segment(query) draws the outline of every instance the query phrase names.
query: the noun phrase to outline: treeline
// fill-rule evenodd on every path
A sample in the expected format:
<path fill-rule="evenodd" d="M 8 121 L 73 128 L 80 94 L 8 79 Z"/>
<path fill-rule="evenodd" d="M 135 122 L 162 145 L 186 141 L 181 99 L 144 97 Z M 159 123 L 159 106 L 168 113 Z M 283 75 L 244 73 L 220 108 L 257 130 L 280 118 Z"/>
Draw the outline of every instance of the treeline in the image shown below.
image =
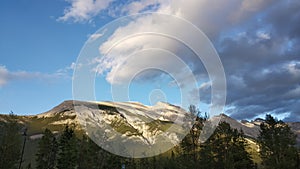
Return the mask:
<path fill-rule="evenodd" d="M 250 169 L 255 168 L 250 156 L 245 149 L 246 143 L 242 134 L 235 129 L 230 128 L 230 124 L 223 122 L 221 123 L 212 137 L 205 144 L 201 145 L 197 141 L 198 131 L 196 128 L 201 129 L 201 119 L 198 117 L 197 122 L 189 134 L 184 139 L 180 145 L 171 150 L 170 154 L 166 153 L 155 157 L 145 158 L 140 159 L 119 157 L 108 152 L 102 149 L 93 142 L 88 137 L 84 136 L 80 139 L 77 138 L 73 129 L 67 126 L 62 134 L 58 139 L 47 128 L 44 135 L 39 143 L 37 157 L 37 169 L 107 169 L 122 168 L 123 165 L 126 169 L 170 169 L 201 168 L 205 169 L 212 168 L 225 168 Z"/>
<path fill-rule="evenodd" d="M 22 148 L 22 135 L 21 131 L 22 127 L 18 122 L 17 117 L 11 113 L 8 118 L 3 118 L 0 122 L 0 169 L 13 169 L 18 168 L 18 167 L 20 160 Z"/>
<path fill-rule="evenodd" d="M 137 159 L 120 157 L 110 153 L 102 149 L 86 136 L 77 138 L 72 127 L 66 126 L 63 132 L 59 136 L 53 134 L 50 130 L 46 129 L 42 138 L 40 139 L 36 156 L 36 169 L 116 169 L 122 168 L 131 169 L 254 169 L 258 167 L 268 169 L 300 169 L 299 154 L 299 150 L 295 147 L 296 141 L 296 136 L 291 130 L 289 126 L 283 122 L 274 118 L 270 115 L 267 115 L 265 121 L 260 125 L 261 131 L 257 141 L 260 149 L 259 153 L 262 160 L 261 164 L 254 163 L 250 153 L 247 151 L 248 143 L 242 131 L 231 128 L 229 124 L 225 122 L 221 122 L 208 140 L 204 143 L 199 142 L 200 133 L 207 118 L 199 116 L 200 112 L 194 106 L 190 106 L 190 110 L 193 114 L 197 114 L 196 122 L 190 131 L 178 146 L 163 154 L 154 157 Z M 13 120 L 1 127 L 0 154 L 0 169 L 13 169 L 18 167 L 21 145 L 20 133 L 18 133 L 19 127 L 12 127 L 19 125 Z M 30 164 L 25 169 L 34 168 Z M 14 141 L 9 142 L 12 138 Z"/>

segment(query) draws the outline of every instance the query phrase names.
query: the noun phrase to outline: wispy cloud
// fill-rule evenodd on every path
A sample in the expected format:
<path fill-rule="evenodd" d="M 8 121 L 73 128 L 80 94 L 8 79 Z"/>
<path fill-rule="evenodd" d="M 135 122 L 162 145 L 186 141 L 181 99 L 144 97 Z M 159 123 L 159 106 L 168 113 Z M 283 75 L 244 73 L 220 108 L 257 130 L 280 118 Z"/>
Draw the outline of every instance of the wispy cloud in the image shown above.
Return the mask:
<path fill-rule="evenodd" d="M 21 81 L 44 80 L 48 81 L 57 80 L 64 78 L 68 78 L 72 76 L 69 75 L 69 71 L 74 69 L 75 65 L 73 62 L 71 65 L 66 67 L 66 68 L 58 70 L 54 73 L 43 73 L 39 72 L 19 71 L 12 71 L 6 68 L 6 66 L 0 65 L 0 87 L 2 87 L 14 81 Z"/>
<path fill-rule="evenodd" d="M 246 18 L 250 15 L 260 10 L 270 4 L 271 0 L 242 0 L 244 1 L 236 0 L 221 1 L 213 0 L 191 0 L 187 4 L 185 0 L 127 0 L 123 1 L 109 0 L 66 0 L 70 5 L 65 8 L 63 16 L 58 18 L 59 21 L 71 21 L 77 23 L 91 21 L 95 16 L 103 14 L 102 12 L 106 11 L 108 15 L 115 17 L 126 15 L 134 14 L 147 11 L 154 12 L 156 11 L 162 13 L 177 15 L 189 20 L 199 26 L 205 27 L 205 23 L 214 22 L 214 25 L 210 25 L 206 30 L 218 28 L 224 26 L 226 22 L 238 22 Z"/>
<path fill-rule="evenodd" d="M 68 21 L 70 20 L 74 22 L 83 22 L 88 21 L 93 17 L 99 14 L 101 11 L 106 9 L 113 0 L 66 0 L 66 2 L 70 3 L 70 6 L 65 9 L 64 12 L 63 16 L 59 17 L 58 20 L 59 21 Z"/>
<path fill-rule="evenodd" d="M 103 36 L 106 31 L 102 32 L 104 33 L 100 33 L 88 34 L 87 37 L 89 38 L 89 42 L 92 42 L 98 39 Z"/>
<path fill-rule="evenodd" d="M 145 12 L 150 11 L 152 12 L 157 10 L 163 2 L 167 2 L 168 1 L 158 0 L 136 0 L 134 1 L 130 1 L 124 4 L 121 4 L 113 6 L 113 5 L 109 7 L 109 15 L 115 17 L 119 17 L 117 16 L 136 14 L 141 12 Z"/>
<path fill-rule="evenodd" d="M 70 65 L 65 67 L 61 69 L 59 69 L 55 72 L 58 74 L 60 74 L 64 76 L 69 76 L 70 72 L 72 72 L 76 67 L 80 67 L 80 65 L 78 65 L 74 62 L 73 61 Z"/>

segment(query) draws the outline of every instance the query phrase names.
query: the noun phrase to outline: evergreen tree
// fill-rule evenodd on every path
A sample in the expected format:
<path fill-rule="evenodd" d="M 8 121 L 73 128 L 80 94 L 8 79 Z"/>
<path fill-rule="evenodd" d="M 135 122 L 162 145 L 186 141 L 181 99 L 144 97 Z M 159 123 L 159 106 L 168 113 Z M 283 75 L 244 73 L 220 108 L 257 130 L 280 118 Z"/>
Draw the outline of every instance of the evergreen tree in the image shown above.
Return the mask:
<path fill-rule="evenodd" d="M 266 115 L 265 121 L 260 126 L 261 131 L 258 139 L 260 146 L 260 154 L 263 161 L 263 164 L 266 169 L 294 169 L 299 168 L 299 158 L 297 150 L 294 146 L 295 146 L 296 142 L 296 136 L 291 130 L 289 126 L 282 121 L 276 119 L 270 115 Z"/>
<path fill-rule="evenodd" d="M 193 105 L 192 104 L 189 108 L 189 110 L 192 116 L 194 116 L 195 120 L 195 121 L 190 131 L 185 137 L 182 141 L 180 145 L 182 149 L 183 153 L 183 160 L 186 161 L 190 161 L 189 165 L 193 166 L 196 161 L 198 160 L 197 153 L 200 147 L 199 138 L 203 124 L 204 118 L 200 117 L 201 112 Z"/>
<path fill-rule="evenodd" d="M 89 138 L 85 135 L 83 135 L 83 136 L 79 143 L 78 154 L 78 169 L 97 169 L 102 166 L 98 164 L 103 159 L 99 159 L 99 157 L 100 157 L 98 153 L 102 152 L 98 145 L 97 145 Z"/>
<path fill-rule="evenodd" d="M 114 168 L 111 166 L 116 166 L 117 164 L 117 168 L 119 168 L 118 164 L 116 163 L 118 163 L 117 158 L 114 158 L 115 155 L 113 155 L 106 151 L 100 148 L 97 152 L 97 167 L 98 165 L 97 169 L 112 168 Z"/>
<path fill-rule="evenodd" d="M 20 131 L 21 130 L 20 126 L 17 121 L 17 117 L 15 115 L 11 114 L 10 114 L 8 118 L 5 119 L 5 122 L 0 122 L 0 169 L 13 169 L 17 168 L 17 165 L 20 161 L 21 150 L 22 144 L 22 137 Z"/>
<path fill-rule="evenodd" d="M 54 135 L 49 129 L 46 129 L 44 133 L 44 135 L 39 142 L 38 147 L 38 151 L 36 155 L 37 157 L 36 161 L 37 163 L 37 169 L 54 169 L 54 168 L 56 164 L 56 159 L 58 148 L 57 149 L 58 144 Z"/>
<path fill-rule="evenodd" d="M 142 158 L 141 157 L 140 162 L 139 168 L 150 168 L 150 167 L 149 163 L 148 158 Z"/>
<path fill-rule="evenodd" d="M 130 158 L 129 161 L 127 168 L 132 169 L 137 169 L 137 161 L 136 163 L 137 159 L 135 158 Z M 156 164 L 156 160 L 155 158 L 155 162 Z M 156 167 L 155 166 L 155 168 L 156 168 Z"/>
<path fill-rule="evenodd" d="M 207 141 L 203 146 L 200 155 L 201 155 L 200 164 L 199 164 L 201 168 L 206 168 L 229 169 L 239 169 L 241 168 L 246 169 L 250 169 L 254 168 L 254 166 L 249 153 L 245 150 L 246 142 L 242 133 L 235 129 L 232 129 L 229 124 L 225 122 L 221 122 L 216 129 L 214 133 Z"/>
<path fill-rule="evenodd" d="M 121 164 L 122 166 L 121 161 L 122 161 L 121 157 L 118 156 L 110 153 L 105 152 L 107 153 L 106 157 L 104 161 L 104 165 L 103 168 L 121 168 Z"/>
<path fill-rule="evenodd" d="M 27 169 L 32 169 L 31 164 L 32 163 L 29 163 L 26 168 Z"/>
<path fill-rule="evenodd" d="M 157 160 L 155 156 L 151 158 L 152 164 L 152 169 L 156 169 L 157 167 Z"/>
<path fill-rule="evenodd" d="M 60 137 L 59 142 L 59 154 L 57 164 L 57 169 L 74 169 L 77 165 L 77 139 L 76 137 L 73 129 L 69 128 L 67 125 L 63 133 Z"/>

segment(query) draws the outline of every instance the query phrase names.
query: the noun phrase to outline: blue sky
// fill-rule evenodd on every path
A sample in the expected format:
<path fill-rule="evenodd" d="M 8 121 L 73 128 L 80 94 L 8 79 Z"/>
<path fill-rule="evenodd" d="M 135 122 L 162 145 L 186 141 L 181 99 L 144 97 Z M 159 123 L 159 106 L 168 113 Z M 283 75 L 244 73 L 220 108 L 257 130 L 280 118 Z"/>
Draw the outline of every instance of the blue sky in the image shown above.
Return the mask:
<path fill-rule="evenodd" d="M 0 109 L 0 113 L 8 113 L 12 111 L 18 114 L 38 114 L 48 110 L 65 100 L 73 99 L 72 90 L 72 78 L 77 59 L 81 56 L 80 52 L 89 38 L 103 38 L 99 29 L 117 18 L 131 14 L 147 12 L 157 12 L 178 17 L 189 21 L 201 30 L 212 42 L 217 51 L 224 69 L 227 83 L 227 91 L 225 112 L 235 118 L 240 119 L 252 119 L 270 113 L 289 121 L 300 121 L 300 115 L 300 50 L 300 23 L 300 4 L 297 0 L 287 1 L 275 1 L 227 0 L 222 2 L 215 0 L 192 0 L 188 2 L 181 0 L 130 0 L 121 2 L 113 0 L 2 0 L 0 4 Z M 136 51 L 157 45 L 176 54 L 183 61 L 189 65 L 197 80 L 197 89 L 196 93 L 200 93 L 202 104 L 199 108 L 206 112 L 210 104 L 210 94 L 212 86 L 217 85 L 212 79 L 208 79 L 205 68 L 182 44 L 162 38 L 144 36 L 134 38 L 115 48 L 111 56 L 98 60 L 94 63 L 99 64 L 102 70 L 95 70 L 96 77 L 95 88 L 97 100 L 111 100 L 110 85 L 123 82 L 131 76 L 130 72 L 136 72 L 139 68 L 133 62 L 127 63 L 121 61 L 131 54 L 127 50 Z M 135 78 L 128 90 L 131 100 L 151 104 L 148 98 L 164 100 L 176 104 L 180 103 L 180 85 L 171 85 L 173 79 L 169 76 L 149 71 Z M 150 29 L 164 31 L 163 27 L 157 27 L 154 22 L 148 22 L 147 16 L 143 16 L 132 22 L 132 27 L 115 24 L 115 30 L 119 30 L 118 34 L 112 30 L 103 32 L 107 37 L 99 47 L 104 50 L 117 39 L 128 32 L 133 33 L 137 30 Z M 147 52 L 144 59 L 137 59 L 136 63 L 142 67 L 149 61 L 154 66 L 159 66 L 174 72 L 179 82 L 188 82 L 180 72 L 176 72 L 176 61 L 170 59 L 164 54 L 156 54 L 162 59 L 154 59 L 148 56 L 151 52 Z M 176 28 L 169 28 L 170 32 L 176 33 Z M 117 70 L 113 69 L 119 65 L 123 65 Z"/>
<path fill-rule="evenodd" d="M 67 77 L 60 77 L 57 72 L 71 65 L 71 63 L 76 61 L 76 58 L 82 46 L 87 39 L 87 35 L 94 32 L 96 28 L 90 25 L 78 24 L 76 25 L 68 24 L 56 21 L 56 18 L 61 15 L 64 8 L 67 4 L 63 1 L 54 1 L 50 0 L 42 1 L 26 1 L 20 0 L 14 1 L 6 0 L 1 2 L 0 8 L 1 14 L 0 19 L 1 25 L 0 58 L 0 62 L 9 72 L 19 74 L 23 71 L 27 73 L 29 77 L 15 77 L 14 79 L 8 80 L 6 85 L 0 87 L 0 105 L 2 114 L 12 111 L 18 114 L 36 114 L 47 110 L 64 100 L 72 98 L 71 87 L 71 81 L 70 76 L 72 72 L 68 71 Z M 35 73 L 40 74 L 34 77 Z"/>

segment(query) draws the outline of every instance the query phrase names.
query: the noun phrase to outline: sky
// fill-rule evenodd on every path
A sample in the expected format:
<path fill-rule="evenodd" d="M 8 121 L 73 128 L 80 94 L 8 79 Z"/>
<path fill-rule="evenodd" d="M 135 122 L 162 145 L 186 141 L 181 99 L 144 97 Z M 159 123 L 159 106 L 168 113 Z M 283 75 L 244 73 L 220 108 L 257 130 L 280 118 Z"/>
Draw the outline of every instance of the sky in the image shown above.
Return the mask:
<path fill-rule="evenodd" d="M 114 45 L 123 37 L 147 30 L 177 35 L 192 41 L 194 37 L 189 35 L 190 31 L 189 24 L 178 24 L 182 22 L 190 23 L 203 32 L 212 44 L 219 58 L 221 66 L 215 65 L 216 70 L 223 69 L 226 80 L 226 94 L 222 91 L 215 90 L 218 95 L 226 100 L 223 112 L 237 119 L 251 119 L 262 117 L 269 113 L 286 121 L 300 121 L 300 2 L 296 0 L 277 1 L 273 0 L 166 0 L 128 0 L 123 1 L 107 0 L 1 0 L 0 8 L 0 113 L 8 113 L 12 111 L 17 114 L 24 115 L 30 115 L 45 112 L 65 100 L 74 99 L 74 89 L 76 79 L 88 64 L 83 58 L 88 56 L 93 66 L 89 75 L 85 75 L 86 80 L 95 79 L 90 83 L 96 87 L 81 91 L 83 92 L 94 91 L 96 100 L 126 101 L 130 97 L 129 101 L 137 101 L 151 106 L 158 101 L 166 101 L 179 106 L 183 99 L 187 102 L 194 100 L 200 101 L 200 111 L 206 111 L 215 106 L 222 106 L 222 101 L 212 104 L 212 88 L 221 89 L 222 77 L 215 75 L 210 77 L 209 73 L 214 70 L 207 69 L 207 63 L 203 63 L 189 47 L 178 40 L 163 36 L 145 34 L 122 40 L 120 44 Z M 132 18 L 121 23 L 119 18 L 139 14 L 137 18 Z M 96 51 L 95 55 L 86 56 L 90 46 Z M 148 66 L 152 67 L 152 70 L 141 71 Z M 109 55 L 104 53 L 113 46 Z M 179 27 L 169 27 L 177 22 Z M 206 57 L 214 59 L 209 53 Z M 161 17 L 156 18 L 158 12 Z M 205 38 L 199 41 L 204 42 Z"/>

